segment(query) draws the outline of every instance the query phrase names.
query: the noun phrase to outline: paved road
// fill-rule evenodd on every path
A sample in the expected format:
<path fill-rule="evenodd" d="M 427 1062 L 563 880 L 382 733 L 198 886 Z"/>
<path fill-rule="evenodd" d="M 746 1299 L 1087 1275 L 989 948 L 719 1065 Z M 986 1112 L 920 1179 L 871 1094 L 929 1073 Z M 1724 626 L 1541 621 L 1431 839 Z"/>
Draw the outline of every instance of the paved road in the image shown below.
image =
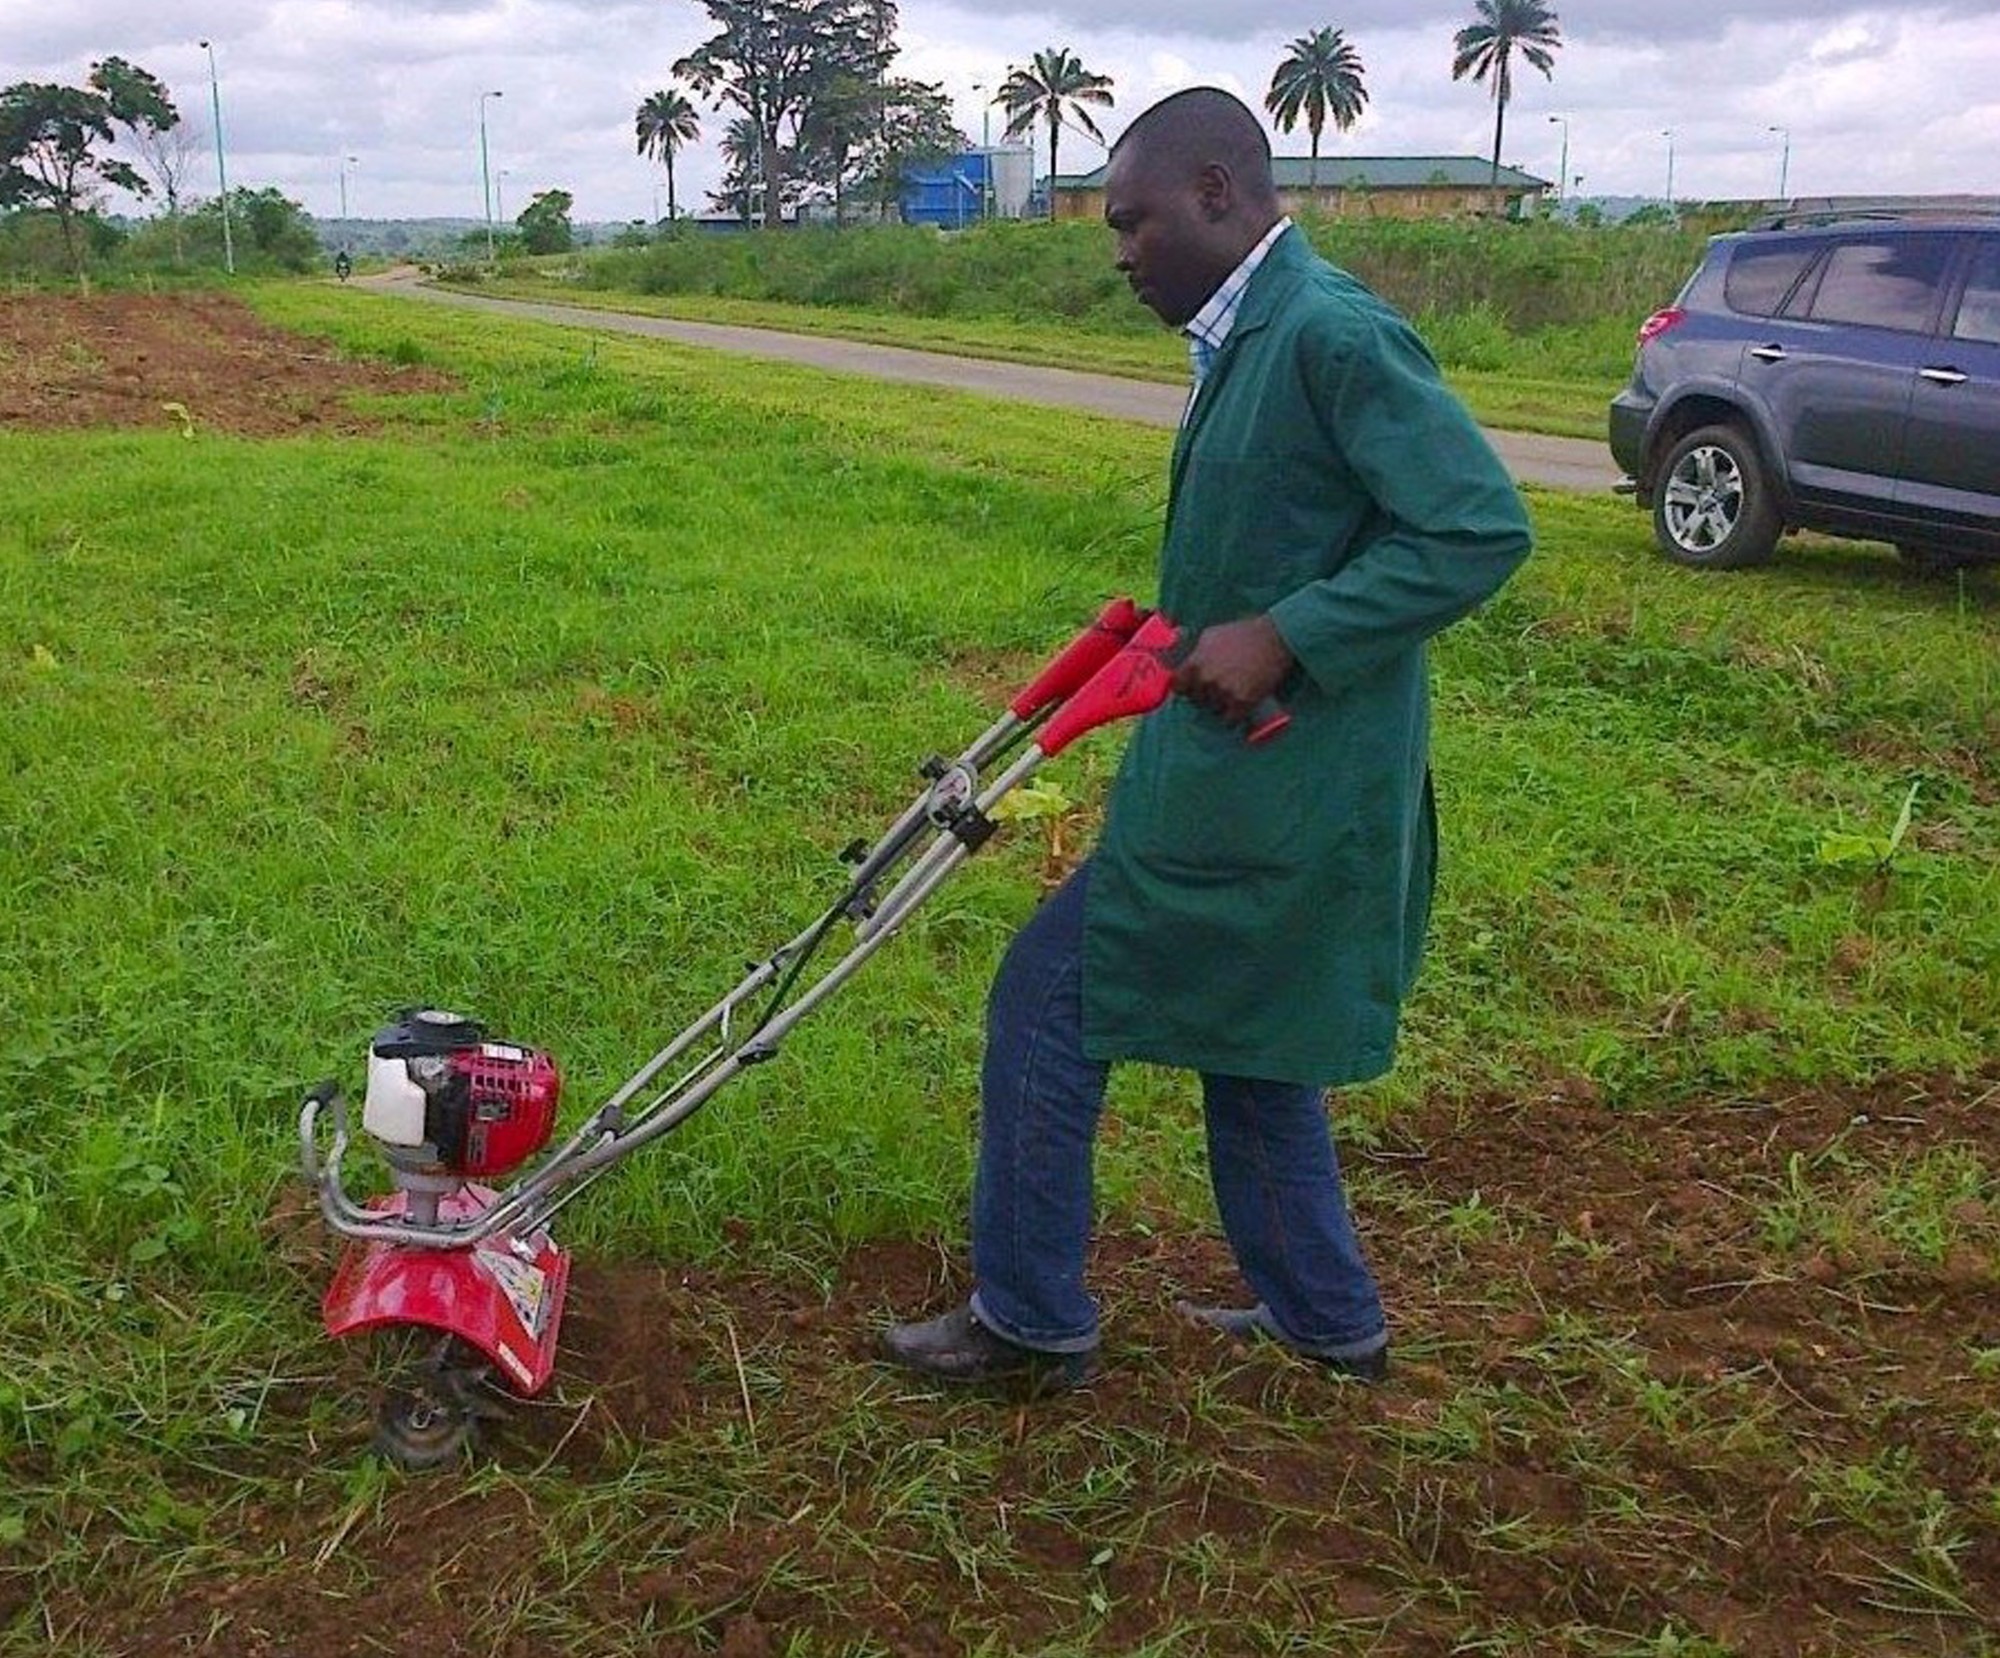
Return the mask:
<path fill-rule="evenodd" d="M 1004 399 L 1064 407 L 1165 427 L 1178 424 L 1187 393 L 1181 387 L 1099 374 L 951 356 L 839 339 L 492 297 L 427 285 L 411 274 L 393 273 L 365 284 L 400 297 L 581 328 L 633 334 L 874 378 L 945 387 Z M 1603 443 L 1541 435 L 1493 431 L 1487 436 L 1520 482 L 1585 491 L 1608 491 L 1620 475 Z"/>

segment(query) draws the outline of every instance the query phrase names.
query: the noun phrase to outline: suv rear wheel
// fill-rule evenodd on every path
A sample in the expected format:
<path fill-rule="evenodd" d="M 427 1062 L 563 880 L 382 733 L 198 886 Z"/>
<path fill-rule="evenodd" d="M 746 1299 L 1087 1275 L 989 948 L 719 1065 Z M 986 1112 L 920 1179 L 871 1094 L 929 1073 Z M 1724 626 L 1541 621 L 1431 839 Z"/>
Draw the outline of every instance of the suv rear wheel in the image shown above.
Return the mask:
<path fill-rule="evenodd" d="M 1669 453 L 1653 496 L 1655 537 L 1665 556 L 1685 565 L 1713 569 L 1742 568 L 1767 562 L 1773 555 L 1782 524 L 1764 463 L 1751 436 L 1738 425 L 1717 425 L 1697 429 L 1679 441 Z"/>

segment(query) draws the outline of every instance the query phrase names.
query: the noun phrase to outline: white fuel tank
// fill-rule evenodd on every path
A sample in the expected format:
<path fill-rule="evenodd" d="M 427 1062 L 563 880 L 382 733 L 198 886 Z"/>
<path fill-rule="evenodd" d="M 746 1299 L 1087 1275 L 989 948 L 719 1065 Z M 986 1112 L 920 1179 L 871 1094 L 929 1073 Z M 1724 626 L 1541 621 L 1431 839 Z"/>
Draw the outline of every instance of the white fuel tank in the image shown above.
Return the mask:
<path fill-rule="evenodd" d="M 392 1145 L 412 1148 L 424 1145 L 426 1096 L 422 1088 L 409 1077 L 406 1060 L 398 1057 L 383 1057 L 371 1051 L 369 1055 L 363 1119 L 364 1129 L 377 1140 Z"/>

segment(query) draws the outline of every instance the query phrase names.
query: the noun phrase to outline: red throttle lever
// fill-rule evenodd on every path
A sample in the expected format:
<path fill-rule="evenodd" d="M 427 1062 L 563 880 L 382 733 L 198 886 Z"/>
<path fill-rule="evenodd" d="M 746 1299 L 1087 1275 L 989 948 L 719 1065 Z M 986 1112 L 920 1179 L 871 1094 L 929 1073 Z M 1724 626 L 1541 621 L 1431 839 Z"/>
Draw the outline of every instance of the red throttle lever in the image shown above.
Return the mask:
<path fill-rule="evenodd" d="M 1162 705 L 1171 693 L 1174 668 L 1195 643 L 1158 612 L 1148 615 L 1127 644 L 1060 708 L 1034 740 L 1045 756 L 1052 757 L 1085 733 L 1109 722 L 1146 713 Z M 1248 724 L 1247 741 L 1258 745 L 1278 736 L 1290 722 L 1291 715 L 1273 699 L 1267 697 L 1255 709 Z"/>
<path fill-rule="evenodd" d="M 1030 720 L 1045 709 L 1071 696 L 1117 655 L 1136 634 L 1149 613 L 1140 609 L 1130 597 L 1120 597 L 1108 603 L 1091 625 L 1060 652 L 1010 704 L 1010 712 L 1021 721 Z"/>

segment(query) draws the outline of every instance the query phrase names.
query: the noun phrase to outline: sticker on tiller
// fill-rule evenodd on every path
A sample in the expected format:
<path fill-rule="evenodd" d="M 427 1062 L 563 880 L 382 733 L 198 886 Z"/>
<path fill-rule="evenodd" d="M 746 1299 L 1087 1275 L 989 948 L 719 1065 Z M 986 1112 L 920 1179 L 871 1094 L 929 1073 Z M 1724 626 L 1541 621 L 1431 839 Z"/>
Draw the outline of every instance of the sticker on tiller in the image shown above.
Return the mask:
<path fill-rule="evenodd" d="M 475 1250 L 475 1258 L 492 1277 L 513 1309 L 521 1325 L 531 1339 L 539 1340 L 549 1311 L 548 1276 L 542 1269 L 503 1251 L 481 1248 Z"/>

